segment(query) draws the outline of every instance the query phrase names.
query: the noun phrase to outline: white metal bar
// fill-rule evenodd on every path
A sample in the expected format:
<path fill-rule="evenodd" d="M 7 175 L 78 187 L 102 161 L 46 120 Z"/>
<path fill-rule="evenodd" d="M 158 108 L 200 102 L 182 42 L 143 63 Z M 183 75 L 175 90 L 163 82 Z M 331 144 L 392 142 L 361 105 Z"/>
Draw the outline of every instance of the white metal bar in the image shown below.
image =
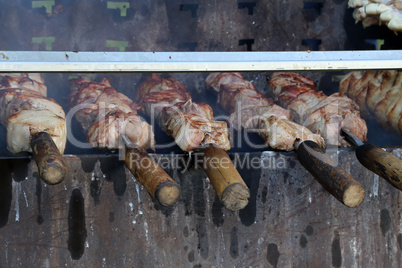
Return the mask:
<path fill-rule="evenodd" d="M 313 71 L 334 70 L 357 70 L 380 69 L 402 69 L 402 50 L 373 50 L 371 51 L 315 51 L 285 52 L 74 52 L 52 51 L 0 51 L 0 72 L 202 72 L 225 71 L 298 71 L 309 70 Z"/>

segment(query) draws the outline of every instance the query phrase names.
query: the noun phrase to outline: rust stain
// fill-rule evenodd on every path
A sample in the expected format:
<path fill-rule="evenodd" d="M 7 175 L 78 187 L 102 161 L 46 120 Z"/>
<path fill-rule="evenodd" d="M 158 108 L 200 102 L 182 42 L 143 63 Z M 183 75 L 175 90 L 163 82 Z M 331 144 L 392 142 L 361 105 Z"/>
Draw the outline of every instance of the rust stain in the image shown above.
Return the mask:
<path fill-rule="evenodd" d="M 67 60 L 69 60 L 69 56 L 66 52 L 65 55 L 65 56 Z"/>
<path fill-rule="evenodd" d="M 8 58 L 4 53 L 0 53 L 0 55 L 4 58 L 2 59 L 6 59 L 9 60 L 9 56 Z"/>

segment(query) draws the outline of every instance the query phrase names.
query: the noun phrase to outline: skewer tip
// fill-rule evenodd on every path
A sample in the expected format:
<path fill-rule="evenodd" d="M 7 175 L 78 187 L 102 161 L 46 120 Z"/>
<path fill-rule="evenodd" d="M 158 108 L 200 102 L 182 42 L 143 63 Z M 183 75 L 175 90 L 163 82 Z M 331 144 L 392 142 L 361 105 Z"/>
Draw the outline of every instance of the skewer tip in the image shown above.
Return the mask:
<path fill-rule="evenodd" d="M 352 208 L 355 207 L 359 206 L 364 200 L 365 196 L 365 191 L 361 184 L 351 184 L 345 191 L 343 197 L 343 203 L 347 206 Z"/>
<path fill-rule="evenodd" d="M 159 185 L 156 191 L 155 196 L 159 203 L 164 206 L 169 206 L 174 205 L 177 201 L 179 197 L 180 193 L 180 189 L 178 185 L 175 183 L 170 182 L 166 182 Z"/>
<path fill-rule="evenodd" d="M 66 167 L 63 161 L 62 155 L 51 137 L 48 133 L 44 132 L 40 132 L 33 135 L 31 142 L 32 152 L 36 163 L 37 163 L 39 174 L 43 181 L 47 184 L 52 185 L 60 183 L 63 181 L 66 175 Z"/>
<path fill-rule="evenodd" d="M 54 161 L 51 163 L 46 163 L 44 167 L 42 168 L 42 172 L 40 176 L 45 183 L 50 185 L 54 185 L 62 182 L 64 179 L 66 175 L 66 168 L 63 163 L 61 163 L 58 161 Z"/>
<path fill-rule="evenodd" d="M 248 198 L 250 197 L 250 193 L 248 188 L 244 185 L 240 183 L 233 183 L 226 188 L 222 194 L 222 201 L 225 207 L 230 210 L 233 211 L 237 211 L 242 209 L 246 207 L 248 203 Z"/>

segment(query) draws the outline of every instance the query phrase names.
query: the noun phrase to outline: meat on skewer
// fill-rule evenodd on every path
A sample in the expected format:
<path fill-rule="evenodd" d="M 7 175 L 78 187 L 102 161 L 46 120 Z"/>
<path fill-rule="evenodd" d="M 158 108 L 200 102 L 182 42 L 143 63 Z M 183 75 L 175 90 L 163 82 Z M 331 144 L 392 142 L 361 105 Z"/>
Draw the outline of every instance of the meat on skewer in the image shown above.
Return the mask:
<path fill-rule="evenodd" d="M 88 141 L 96 148 L 106 148 L 111 150 L 122 149 L 121 134 L 127 134 L 132 143 L 143 149 L 154 149 L 155 143 L 153 131 L 151 126 L 137 115 L 137 111 L 140 107 L 126 96 L 118 92 L 110 85 L 109 81 L 105 77 L 100 83 L 81 78 L 70 80 L 71 89 L 70 100 L 70 106 L 74 107 L 78 105 L 83 106 L 74 115 L 81 127 L 87 135 Z"/>
<path fill-rule="evenodd" d="M 165 79 L 155 73 L 150 76 L 145 78 L 137 90 L 137 98 L 147 114 L 152 118 L 156 119 L 161 129 L 174 138 L 176 143 L 183 151 L 190 152 L 201 146 L 206 147 L 204 151 L 204 163 L 203 167 L 215 189 L 220 199 L 227 209 L 235 211 L 243 208 L 248 204 L 249 191 L 246 185 L 235 168 L 227 154 L 223 150 L 230 150 L 230 144 L 226 122 L 218 121 L 214 121 L 212 108 L 206 104 L 193 102 L 185 87 L 179 82 L 172 77 Z M 214 160 L 220 161 L 223 159 L 229 165 L 223 166 L 217 162 L 213 163 Z"/>
<path fill-rule="evenodd" d="M 0 74 L 0 121 L 7 129 L 7 148 L 11 153 L 28 152 L 32 152 L 37 163 L 40 177 L 48 184 L 56 184 L 62 182 L 66 174 L 66 167 L 61 156 L 65 149 L 67 133 L 66 128 L 66 119 L 65 114 L 61 106 L 52 99 L 46 97 L 48 91 L 40 74 L 30 73 L 14 73 L 6 74 Z"/>
<path fill-rule="evenodd" d="M 365 195 L 363 187 L 347 173 L 335 165 L 331 159 L 325 155 L 322 149 L 325 143 L 321 136 L 313 133 L 305 127 L 291 121 L 291 114 L 287 111 L 279 106 L 274 104 L 272 100 L 265 97 L 257 91 L 256 87 L 250 82 L 245 80 L 240 73 L 211 73 L 206 79 L 207 86 L 213 89 L 218 95 L 218 102 L 226 111 L 230 113 L 230 120 L 235 128 L 243 127 L 257 129 L 259 133 L 268 145 L 275 149 L 285 150 L 289 151 L 295 149 L 297 152 L 299 161 L 315 178 L 322 186 L 341 202 L 347 206 L 352 207 L 357 206 L 363 202 Z"/>
<path fill-rule="evenodd" d="M 230 150 L 230 143 L 228 133 L 227 124 L 222 121 L 215 121 L 213 118 L 213 112 L 211 107 L 204 103 L 194 103 L 183 85 L 172 77 L 165 79 L 156 74 L 152 74 L 152 76 L 146 78 L 137 91 L 137 98 L 143 106 L 145 111 L 149 116 L 153 116 L 157 121 L 162 130 L 166 132 L 175 139 L 176 144 L 184 151 L 190 152 L 204 144 L 215 144 L 219 147 L 225 150 Z"/>
<path fill-rule="evenodd" d="M 304 126 L 295 123 L 290 120 L 291 116 L 289 112 L 281 107 L 273 103 L 272 99 L 265 98 L 262 94 L 258 92 L 254 84 L 244 79 L 240 73 L 212 73 L 207 77 L 206 82 L 207 86 L 213 89 L 218 95 L 218 104 L 230 114 L 230 121 L 233 125 L 235 129 L 243 128 L 255 130 L 264 139 L 266 144 L 275 149 L 290 151 L 295 149 L 294 146 L 296 141 L 312 140 L 322 147 L 326 147 L 324 141 L 320 135 L 314 134 Z"/>
<path fill-rule="evenodd" d="M 398 134 L 402 136 L 402 72 L 395 70 L 383 70 L 379 71 L 354 71 L 347 74 L 343 77 L 340 83 L 340 93 L 346 95 L 356 101 L 362 111 L 364 111 L 363 116 L 368 119 L 375 118 L 380 124 L 386 128 L 391 129 Z"/>
<path fill-rule="evenodd" d="M 312 80 L 297 73 L 287 73 L 277 72 L 270 77 L 269 82 L 275 100 L 283 107 L 289 110 L 293 118 L 296 122 L 305 126 L 315 133 L 322 135 L 327 144 L 348 146 L 348 143 L 341 137 L 341 129 L 346 128 L 358 138 L 364 141 L 366 140 L 367 130 L 366 122 L 361 118 L 359 109 L 355 102 L 344 95 L 337 93 L 327 96 L 321 91 L 317 91 L 316 85 Z"/>
<path fill-rule="evenodd" d="M 396 72 L 389 71 L 379 72 L 378 79 L 384 80 L 384 92 L 375 92 L 376 90 L 369 91 L 369 83 L 373 89 L 378 87 L 373 85 L 382 85 L 379 81 L 375 79 L 375 72 L 369 71 L 364 75 L 360 72 L 355 72 L 356 76 L 352 74 L 346 75 L 341 82 L 341 93 L 336 93 L 330 96 L 327 96 L 321 92 L 316 91 L 316 86 L 314 82 L 307 78 L 295 73 L 275 73 L 271 78 L 269 83 L 273 86 L 274 95 L 278 98 L 279 102 L 290 110 L 295 117 L 299 119 L 311 129 L 316 132 L 324 132 L 328 143 L 345 145 L 350 143 L 352 137 L 357 141 L 358 145 L 351 143 L 356 149 L 356 155 L 360 162 L 369 169 L 383 177 L 398 189 L 402 188 L 398 175 L 402 170 L 397 167 L 400 160 L 376 147 L 369 144 L 364 144 L 361 142 L 366 140 L 367 130 L 367 126 L 365 121 L 360 116 L 359 108 L 355 102 L 342 93 L 348 89 L 351 89 L 349 95 L 353 97 L 362 109 L 363 115 L 368 115 L 377 106 L 373 101 L 373 96 L 376 100 L 382 94 L 386 94 L 386 88 L 391 89 L 394 81 L 388 81 L 387 77 L 396 77 Z M 388 107 L 388 103 L 393 103 L 389 105 L 392 110 L 399 98 L 394 95 L 390 98 L 386 98 L 387 105 L 383 102 L 384 107 Z M 366 106 L 366 96 L 370 96 L 370 107 Z M 394 89 L 393 92 L 399 94 L 401 89 Z"/>
<path fill-rule="evenodd" d="M 154 135 L 151 126 L 137 115 L 137 111 L 140 107 L 126 96 L 118 92 L 114 89 L 105 77 L 100 83 L 84 79 L 78 78 L 70 80 L 71 91 L 70 98 L 70 106 L 76 110 L 74 115 L 77 120 L 86 134 L 89 142 L 96 148 L 104 148 L 112 150 L 121 149 L 126 149 L 125 160 L 126 166 L 143 186 L 147 189 L 149 193 L 163 205 L 172 205 L 177 201 L 179 194 L 179 187 L 169 176 L 166 172 L 161 169 L 147 153 L 145 149 L 154 149 L 155 144 Z M 132 148 L 124 148 L 121 139 L 124 134 L 127 138 L 126 145 L 132 145 Z"/>
<path fill-rule="evenodd" d="M 399 0 L 349 0 L 348 5 L 349 8 L 355 8 L 353 13 L 353 17 L 357 23 L 361 20 L 364 28 L 369 26 L 377 24 L 381 25 L 384 24 L 388 26 L 388 28 L 396 33 L 402 31 L 402 2 Z"/>

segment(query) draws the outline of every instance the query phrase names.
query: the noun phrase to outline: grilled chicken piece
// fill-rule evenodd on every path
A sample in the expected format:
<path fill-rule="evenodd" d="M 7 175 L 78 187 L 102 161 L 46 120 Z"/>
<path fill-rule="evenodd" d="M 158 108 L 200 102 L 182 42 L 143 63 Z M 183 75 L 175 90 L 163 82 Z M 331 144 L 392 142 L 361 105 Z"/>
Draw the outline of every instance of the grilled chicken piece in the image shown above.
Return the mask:
<path fill-rule="evenodd" d="M 31 145 L 31 137 L 35 134 L 43 131 L 48 133 L 52 138 L 62 155 L 65 148 L 67 134 L 65 113 L 60 105 L 50 98 L 46 98 L 47 88 L 44 84 L 44 81 L 40 74 L 32 74 L 18 73 L 6 74 L 4 73 L 0 75 L 0 103 L 1 107 L 0 114 L 0 121 L 7 129 L 7 147 L 10 152 L 14 153 L 18 153 L 23 151 L 32 152 Z"/>
<path fill-rule="evenodd" d="M 212 109 L 209 105 L 202 103 L 198 103 L 192 102 L 191 97 L 183 85 L 172 77 L 165 79 L 156 74 L 152 74 L 143 81 L 139 87 L 137 92 L 137 96 L 146 113 L 152 118 L 155 118 L 162 129 L 175 139 L 178 146 L 184 151 L 190 152 L 204 144 L 215 144 L 225 150 L 230 150 L 230 144 L 228 134 L 227 123 L 220 121 L 214 121 Z"/>
<path fill-rule="evenodd" d="M 86 134 L 89 142 L 96 148 L 107 148 L 112 150 L 122 148 L 123 144 L 119 141 L 122 134 L 127 135 L 131 142 L 144 149 L 154 149 L 155 143 L 153 131 L 151 126 L 137 115 L 137 111 L 140 107 L 123 94 L 119 93 L 110 85 L 109 81 L 105 78 L 99 83 L 85 79 L 79 78 L 70 80 L 71 91 L 70 98 L 70 103 L 71 109 L 77 109 L 74 115 Z"/>
<path fill-rule="evenodd" d="M 359 109 L 355 102 L 344 95 L 337 93 L 327 97 L 322 91 L 316 91 L 316 85 L 312 80 L 297 73 L 283 73 L 279 72 L 273 74 L 269 81 L 275 99 L 282 107 L 286 107 L 290 112 L 295 122 L 304 125 L 313 132 L 323 136 L 327 144 L 347 146 L 348 144 L 341 138 L 340 134 L 341 128 L 346 128 L 361 140 L 366 140 L 367 130 L 366 122 L 360 116 Z"/>
<path fill-rule="evenodd" d="M 402 135 L 402 72 L 395 70 L 383 70 L 379 71 L 356 71 L 346 74 L 340 82 L 340 92 L 355 100 L 359 105 L 361 109 L 365 111 L 364 115 L 367 118 L 374 118 L 385 127 L 393 130 L 400 135 Z"/>
<path fill-rule="evenodd" d="M 364 28 L 376 24 L 384 24 L 388 26 L 388 28 L 396 33 L 397 32 L 402 31 L 402 1 L 398 0 L 349 0 L 348 4 L 349 8 L 355 8 L 353 13 L 353 17 L 357 23 L 361 20 Z"/>
<path fill-rule="evenodd" d="M 44 81 L 42 77 L 39 73 L 14 73 L 10 74 L 4 73 L 0 73 L 0 89 L 9 89 L 13 88 L 18 89 L 23 89 L 32 91 L 44 97 L 48 96 L 47 95 L 47 88 L 44 84 Z"/>
<path fill-rule="evenodd" d="M 319 135 L 314 134 L 305 127 L 290 121 L 291 117 L 288 111 L 273 103 L 272 99 L 265 98 L 265 96 L 257 91 L 256 87 L 250 82 L 244 79 L 240 73 L 211 73 L 206 79 L 206 84 L 218 93 L 218 102 L 227 112 L 231 113 L 229 120 L 236 130 L 242 127 L 247 129 L 256 131 L 264 140 L 266 144 L 275 149 L 289 151 L 293 150 L 295 141 L 312 140 L 325 148 L 324 140 Z"/>

